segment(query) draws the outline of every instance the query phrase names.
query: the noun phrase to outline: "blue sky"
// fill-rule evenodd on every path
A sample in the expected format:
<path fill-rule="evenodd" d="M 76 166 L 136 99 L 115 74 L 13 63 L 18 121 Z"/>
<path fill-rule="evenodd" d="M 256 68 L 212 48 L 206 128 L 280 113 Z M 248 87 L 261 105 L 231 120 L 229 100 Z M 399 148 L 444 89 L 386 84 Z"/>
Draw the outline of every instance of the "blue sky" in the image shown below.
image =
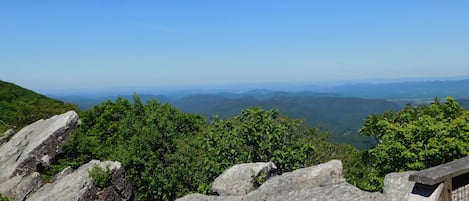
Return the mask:
<path fill-rule="evenodd" d="M 303 0 L 282 1 L 278 0 L 208 0 L 128 1 L 121 0 L 29 1 L 0 1 L 0 79 L 18 84 L 31 89 L 88 88 L 112 87 L 194 85 L 253 82 L 281 82 L 380 79 L 390 79 L 406 77 L 439 77 L 469 75 L 469 1 L 439 1 L 425 0 L 419 1 Z"/>

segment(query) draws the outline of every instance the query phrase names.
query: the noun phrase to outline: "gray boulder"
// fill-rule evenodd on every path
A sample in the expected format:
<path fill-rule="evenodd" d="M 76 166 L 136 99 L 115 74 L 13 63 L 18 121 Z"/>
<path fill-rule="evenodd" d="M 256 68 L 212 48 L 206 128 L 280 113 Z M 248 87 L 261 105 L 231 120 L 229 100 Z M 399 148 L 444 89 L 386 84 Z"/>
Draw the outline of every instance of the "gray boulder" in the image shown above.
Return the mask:
<path fill-rule="evenodd" d="M 23 175 L 36 172 L 39 166 L 46 167 L 50 164 L 50 159 L 55 157 L 58 153 L 58 146 L 70 132 L 73 129 L 79 124 L 78 114 L 74 111 L 70 111 L 61 115 L 57 115 L 47 120 L 40 120 L 22 129 L 7 142 L 0 147 L 0 173 L 0 182 L 17 175 Z"/>
<path fill-rule="evenodd" d="M 109 161 L 101 162 L 97 160 L 93 160 L 72 172 L 68 169 L 66 169 L 57 176 L 54 182 L 46 184 L 40 189 L 29 196 L 26 200 L 29 201 L 39 201 L 60 200 L 65 201 L 88 200 L 134 200 L 130 183 L 126 179 L 124 170 L 119 162 L 113 162 Z M 108 186 L 101 189 L 95 186 L 92 178 L 89 174 L 89 171 L 96 165 L 103 169 L 109 168 L 111 171 L 111 184 Z"/>
<path fill-rule="evenodd" d="M 228 169 L 223 172 L 223 174 L 216 178 L 212 185 L 212 192 L 216 193 L 223 196 L 230 195 L 245 195 L 253 190 L 264 181 L 265 181 L 271 176 L 275 173 L 277 168 L 274 163 L 270 162 L 259 162 L 255 163 L 251 163 L 241 164 L 235 165 Z"/>
<path fill-rule="evenodd" d="M 408 180 L 409 176 L 410 175 L 416 172 L 417 171 L 407 171 L 409 172 L 395 173 L 391 173 L 386 175 L 384 181 L 384 186 L 383 193 L 388 201 L 402 201 L 407 200 L 407 197 L 412 190 L 415 183 Z"/>
<path fill-rule="evenodd" d="M 345 182 L 342 171 L 342 163 L 338 160 L 333 160 L 329 162 L 306 168 L 296 170 L 292 172 L 272 177 L 262 184 L 258 189 L 251 192 L 246 195 L 240 196 L 207 196 L 199 194 L 191 194 L 178 199 L 180 201 L 187 201 L 191 200 L 200 201 L 236 201 L 247 200 L 260 201 L 264 200 L 281 201 L 322 200 L 345 201 L 359 201 L 379 201 L 384 200 L 384 196 L 379 193 L 371 193 L 363 191 Z"/>
<path fill-rule="evenodd" d="M 332 160 L 332 161 L 314 166 L 300 169 L 290 172 L 285 173 L 281 176 L 273 177 L 269 180 L 259 187 L 258 191 L 266 195 L 279 192 L 288 191 L 296 189 L 305 188 L 309 189 L 328 185 L 337 183 L 341 183 L 345 181 L 343 177 L 342 168 L 342 164 L 340 160 Z"/>
<path fill-rule="evenodd" d="M 0 193 L 17 200 L 21 200 L 28 194 L 32 192 L 42 185 L 42 181 L 37 172 L 42 168 L 49 166 L 52 159 L 58 155 L 59 151 L 59 146 L 69 134 L 80 122 L 77 113 L 73 111 L 68 112 L 45 120 L 40 120 L 22 129 L 14 135 L 6 142 L 1 145 L 0 150 Z"/>

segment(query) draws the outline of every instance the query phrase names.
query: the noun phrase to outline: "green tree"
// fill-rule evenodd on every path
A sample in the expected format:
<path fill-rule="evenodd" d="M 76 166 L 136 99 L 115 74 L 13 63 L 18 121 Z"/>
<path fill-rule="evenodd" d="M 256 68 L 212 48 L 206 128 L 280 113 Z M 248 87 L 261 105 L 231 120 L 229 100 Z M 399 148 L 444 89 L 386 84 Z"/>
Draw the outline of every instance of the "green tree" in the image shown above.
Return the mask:
<path fill-rule="evenodd" d="M 469 112 L 463 109 L 452 97 L 448 97 L 446 102 L 441 102 L 437 99 L 429 105 L 413 107 L 409 105 L 398 112 L 387 112 L 366 118 L 360 132 L 361 134 L 374 137 L 379 143 L 373 148 L 368 150 L 364 157 L 364 164 L 370 164 L 369 169 L 371 174 L 369 178 L 372 183 L 378 183 L 382 186 L 382 179 L 387 173 L 411 170 L 421 170 L 457 159 L 469 155 Z"/>
<path fill-rule="evenodd" d="M 290 171 L 327 161 L 336 158 L 345 158 L 346 151 L 354 148 L 330 144 L 327 141 L 329 133 L 315 129 L 306 127 L 303 121 L 299 120 L 294 120 L 280 114 L 278 110 L 264 110 L 260 108 L 250 108 L 245 110 L 239 115 L 231 119 L 223 120 L 216 118 L 212 120 L 204 136 L 204 150 L 207 150 L 208 155 L 205 161 L 205 167 L 206 173 L 212 180 L 219 175 L 227 168 L 237 163 L 258 162 L 273 161 L 276 165 L 279 173 Z"/>
<path fill-rule="evenodd" d="M 122 163 L 134 188 L 137 200 L 173 200 L 185 193 L 196 191 L 200 182 L 206 181 L 195 181 L 201 178 L 201 174 L 197 170 L 201 168 L 187 158 L 198 159 L 196 154 L 201 152 L 189 147 L 191 143 L 195 143 L 200 130 L 205 126 L 205 119 L 198 115 L 186 114 L 167 104 L 163 105 L 154 100 L 143 104 L 138 96 L 134 95 L 132 101 L 118 97 L 115 101 L 106 101 L 80 114 L 82 122 L 81 126 L 73 132 L 71 137 L 63 147 L 57 163 L 50 168 L 47 174 L 52 175 L 67 166 L 77 167 L 93 159 L 106 160 L 116 160 Z M 186 142 L 190 139 L 195 141 Z"/>
<path fill-rule="evenodd" d="M 123 123 L 122 133 L 126 135 L 136 133 L 128 138 L 128 144 L 123 145 L 129 147 L 125 153 L 120 154 L 117 159 L 123 162 L 135 186 L 139 188 L 137 198 L 140 200 L 173 200 L 181 194 L 196 191 L 186 184 L 192 182 L 190 179 L 197 168 L 189 165 L 184 167 L 180 165 L 187 164 L 180 155 L 186 154 L 189 158 L 192 152 L 181 153 L 181 149 L 188 148 L 181 145 L 181 141 L 186 138 L 196 136 L 204 125 L 205 119 L 197 115 L 186 114 L 178 110 L 167 104 L 161 105 L 155 101 L 150 101 L 144 106 L 135 100 L 133 113 Z M 124 141 L 126 136 L 122 136 Z"/>

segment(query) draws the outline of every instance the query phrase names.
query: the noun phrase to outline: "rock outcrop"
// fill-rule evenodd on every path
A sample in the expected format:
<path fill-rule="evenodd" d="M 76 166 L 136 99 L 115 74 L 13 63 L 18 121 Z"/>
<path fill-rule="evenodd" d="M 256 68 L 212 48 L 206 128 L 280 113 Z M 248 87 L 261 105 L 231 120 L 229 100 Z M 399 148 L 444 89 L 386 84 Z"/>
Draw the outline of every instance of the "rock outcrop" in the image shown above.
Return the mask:
<path fill-rule="evenodd" d="M 20 130 L 17 134 L 13 135 L 9 141 L 3 144 L 0 148 L 0 182 L 4 181 L 18 175 L 26 175 L 37 171 L 39 168 L 49 166 L 50 159 L 55 157 L 58 153 L 60 144 L 67 137 L 71 130 L 75 128 L 79 123 L 79 119 L 77 113 L 73 111 L 70 111 L 62 115 L 58 115 L 46 120 L 40 120 Z"/>
<path fill-rule="evenodd" d="M 36 190 L 43 184 L 38 172 L 41 168 L 50 166 L 50 159 L 56 157 L 59 152 L 59 146 L 74 128 L 78 126 L 80 122 L 77 113 L 73 111 L 68 112 L 60 115 L 58 115 L 46 120 L 40 120 L 22 129 L 11 137 L 8 141 L 1 145 L 0 150 L 0 193 L 4 194 L 17 200 L 22 200 L 30 193 Z"/>
<path fill-rule="evenodd" d="M 275 174 L 277 167 L 271 162 L 265 163 L 260 162 L 254 163 L 239 164 L 232 167 L 228 169 L 213 182 L 212 187 L 212 192 L 222 196 L 231 195 L 244 195 L 250 192 L 255 189 L 260 182 L 267 180 L 271 176 Z"/>
<path fill-rule="evenodd" d="M 45 120 L 40 120 L 22 129 L 17 133 L 10 131 L 4 135 L 0 140 L 0 194 L 4 195 L 15 200 L 81 200 L 85 201 L 90 200 L 133 200 L 132 188 L 126 179 L 124 170 L 119 162 L 108 162 L 92 161 L 74 171 L 69 167 L 56 176 L 52 183 L 45 184 L 39 173 L 43 168 L 49 167 L 51 162 L 56 158 L 59 153 L 60 144 L 64 141 L 73 129 L 77 127 L 80 123 L 77 113 L 72 111 Z M 111 171 L 111 185 L 101 189 L 95 186 L 90 176 L 88 170 L 94 165 L 98 165 L 103 168 L 109 167 Z"/>
<path fill-rule="evenodd" d="M 314 200 L 354 201 L 371 200 L 376 201 L 385 200 L 385 196 L 380 193 L 371 193 L 363 191 L 352 185 L 345 182 L 342 171 L 342 163 L 338 160 L 333 160 L 329 162 L 306 168 L 300 169 L 294 171 L 270 178 L 257 189 L 245 195 L 239 196 L 209 196 L 198 194 L 190 194 L 177 200 L 182 201 L 187 201 L 191 200 L 198 201 L 230 201 L 253 200 L 271 200 L 275 201 Z"/>
<path fill-rule="evenodd" d="M 114 162 L 108 161 L 102 162 L 94 160 L 84 165 L 71 173 L 68 168 L 58 175 L 54 182 L 46 184 L 41 188 L 25 200 L 30 201 L 69 200 L 67 201 L 78 200 L 123 200 L 133 200 L 132 188 L 125 178 L 124 170 L 119 162 Z M 101 189 L 95 186 L 92 178 L 89 174 L 90 170 L 96 165 L 103 169 L 109 168 L 111 172 L 111 184 L 108 186 Z"/>

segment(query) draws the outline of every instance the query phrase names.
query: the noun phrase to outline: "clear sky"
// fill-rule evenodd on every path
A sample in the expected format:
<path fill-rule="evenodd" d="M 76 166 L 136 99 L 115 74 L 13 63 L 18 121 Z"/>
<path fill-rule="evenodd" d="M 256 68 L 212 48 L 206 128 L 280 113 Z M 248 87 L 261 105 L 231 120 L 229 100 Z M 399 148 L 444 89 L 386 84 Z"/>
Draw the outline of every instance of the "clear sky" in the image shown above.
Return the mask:
<path fill-rule="evenodd" d="M 276 82 L 371 79 L 383 78 L 469 75 L 469 1 L 397 0 L 388 1 L 336 0 L 181 0 L 154 1 L 130 0 L 75 0 L 39 1 L 5 0 L 0 2 L 0 79 L 18 84 L 32 89 L 81 88 L 128 86 L 159 86 L 256 82 Z"/>

